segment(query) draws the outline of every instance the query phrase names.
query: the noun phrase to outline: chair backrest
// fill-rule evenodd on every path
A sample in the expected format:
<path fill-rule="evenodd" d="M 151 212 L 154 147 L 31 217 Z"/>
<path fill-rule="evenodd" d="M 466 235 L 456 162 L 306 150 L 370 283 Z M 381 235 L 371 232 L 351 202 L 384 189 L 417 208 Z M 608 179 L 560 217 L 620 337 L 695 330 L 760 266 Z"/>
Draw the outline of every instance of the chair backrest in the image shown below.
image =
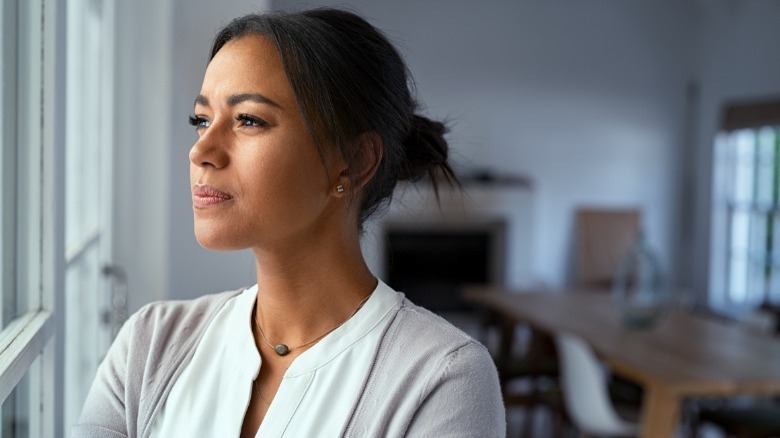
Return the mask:
<path fill-rule="evenodd" d="M 561 383 L 564 394 L 564 402 L 568 412 L 576 427 L 586 434 L 604 436 L 620 436 L 635 435 L 638 429 L 637 425 L 626 422 L 616 413 L 609 396 L 606 376 L 600 362 L 595 356 L 590 348 L 580 337 L 567 333 L 557 333 L 556 342 L 560 364 L 560 375 Z"/>
<path fill-rule="evenodd" d="M 620 262 L 635 242 L 640 229 L 641 213 L 635 209 L 602 209 L 582 208 L 577 210 L 575 221 L 575 268 L 576 286 L 587 289 L 611 289 L 613 280 Z"/>

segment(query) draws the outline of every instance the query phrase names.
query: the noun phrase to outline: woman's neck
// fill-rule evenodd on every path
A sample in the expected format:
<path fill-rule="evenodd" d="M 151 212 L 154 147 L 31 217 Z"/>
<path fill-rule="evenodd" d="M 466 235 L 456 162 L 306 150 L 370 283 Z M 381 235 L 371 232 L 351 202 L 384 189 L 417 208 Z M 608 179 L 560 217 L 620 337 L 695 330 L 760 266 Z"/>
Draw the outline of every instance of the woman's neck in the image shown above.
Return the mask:
<path fill-rule="evenodd" d="M 367 268 L 357 238 L 347 244 L 338 244 L 323 242 L 310 242 L 306 245 L 285 245 L 283 250 L 263 251 L 255 248 L 258 277 L 258 292 L 255 318 L 268 340 L 274 344 L 283 343 L 292 348 L 310 341 L 332 329 L 351 317 L 361 302 L 376 288 L 377 280 Z"/>

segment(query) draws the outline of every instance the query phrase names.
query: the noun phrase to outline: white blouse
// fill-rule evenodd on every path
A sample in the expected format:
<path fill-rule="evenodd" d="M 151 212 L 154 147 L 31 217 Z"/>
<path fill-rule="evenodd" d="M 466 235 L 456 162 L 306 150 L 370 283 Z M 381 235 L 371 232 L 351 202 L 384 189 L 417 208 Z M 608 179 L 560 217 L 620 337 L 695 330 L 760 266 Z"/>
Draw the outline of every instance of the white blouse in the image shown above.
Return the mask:
<path fill-rule="evenodd" d="M 376 289 L 361 309 L 349 320 L 296 358 L 286 372 L 280 386 L 255 437 L 269 437 L 336 436 L 342 431 L 351 409 L 356 402 L 368 373 L 371 360 L 386 326 L 390 321 L 389 313 L 403 298 L 380 280 Z M 227 301 L 208 326 L 191 360 L 175 383 L 162 409 L 153 421 L 151 437 L 193 436 L 210 437 L 238 437 L 250 399 L 254 380 L 258 376 L 262 363 L 253 338 L 251 323 L 257 289 L 256 285 Z"/>

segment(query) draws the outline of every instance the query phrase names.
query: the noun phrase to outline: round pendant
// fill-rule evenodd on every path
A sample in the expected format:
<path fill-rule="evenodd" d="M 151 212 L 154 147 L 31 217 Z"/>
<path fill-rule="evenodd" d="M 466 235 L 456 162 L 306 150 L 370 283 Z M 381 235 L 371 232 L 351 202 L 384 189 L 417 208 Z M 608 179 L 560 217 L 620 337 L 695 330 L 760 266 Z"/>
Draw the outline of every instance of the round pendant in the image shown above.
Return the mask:
<path fill-rule="evenodd" d="M 288 354 L 290 350 L 289 351 L 289 347 L 284 344 L 279 344 L 274 347 L 276 353 L 281 356 L 284 356 Z"/>

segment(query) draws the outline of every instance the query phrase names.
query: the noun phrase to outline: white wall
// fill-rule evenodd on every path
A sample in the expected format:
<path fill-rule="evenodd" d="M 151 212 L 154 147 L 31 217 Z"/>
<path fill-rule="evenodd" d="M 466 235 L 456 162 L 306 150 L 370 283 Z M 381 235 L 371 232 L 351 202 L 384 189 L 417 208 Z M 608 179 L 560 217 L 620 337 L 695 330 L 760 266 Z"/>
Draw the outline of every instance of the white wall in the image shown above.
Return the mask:
<path fill-rule="evenodd" d="M 171 72 L 170 45 L 171 0 L 139 0 L 135 2 L 115 1 L 116 15 L 115 64 L 116 86 L 114 173 L 114 263 L 124 268 L 128 276 L 128 304 L 131 312 L 147 302 L 166 298 L 168 273 L 166 228 L 169 214 L 167 207 L 168 191 L 167 176 L 169 167 L 170 121 L 169 113 Z"/>
<path fill-rule="evenodd" d="M 352 2 L 353 7 L 397 41 L 417 81 L 419 95 L 432 116 L 452 119 L 454 129 L 450 137 L 459 168 L 488 167 L 500 172 L 528 174 L 534 181 L 533 229 L 533 264 L 528 282 L 559 286 L 567 283 L 574 209 L 580 206 L 639 206 L 645 214 L 649 238 L 670 266 L 676 265 L 678 156 L 683 147 L 686 83 L 691 69 L 694 11 L 689 2 L 602 0 L 590 1 L 544 0 L 475 2 L 468 0 L 397 0 Z M 274 0 L 273 8 L 285 9 L 300 7 L 295 0 Z"/>

